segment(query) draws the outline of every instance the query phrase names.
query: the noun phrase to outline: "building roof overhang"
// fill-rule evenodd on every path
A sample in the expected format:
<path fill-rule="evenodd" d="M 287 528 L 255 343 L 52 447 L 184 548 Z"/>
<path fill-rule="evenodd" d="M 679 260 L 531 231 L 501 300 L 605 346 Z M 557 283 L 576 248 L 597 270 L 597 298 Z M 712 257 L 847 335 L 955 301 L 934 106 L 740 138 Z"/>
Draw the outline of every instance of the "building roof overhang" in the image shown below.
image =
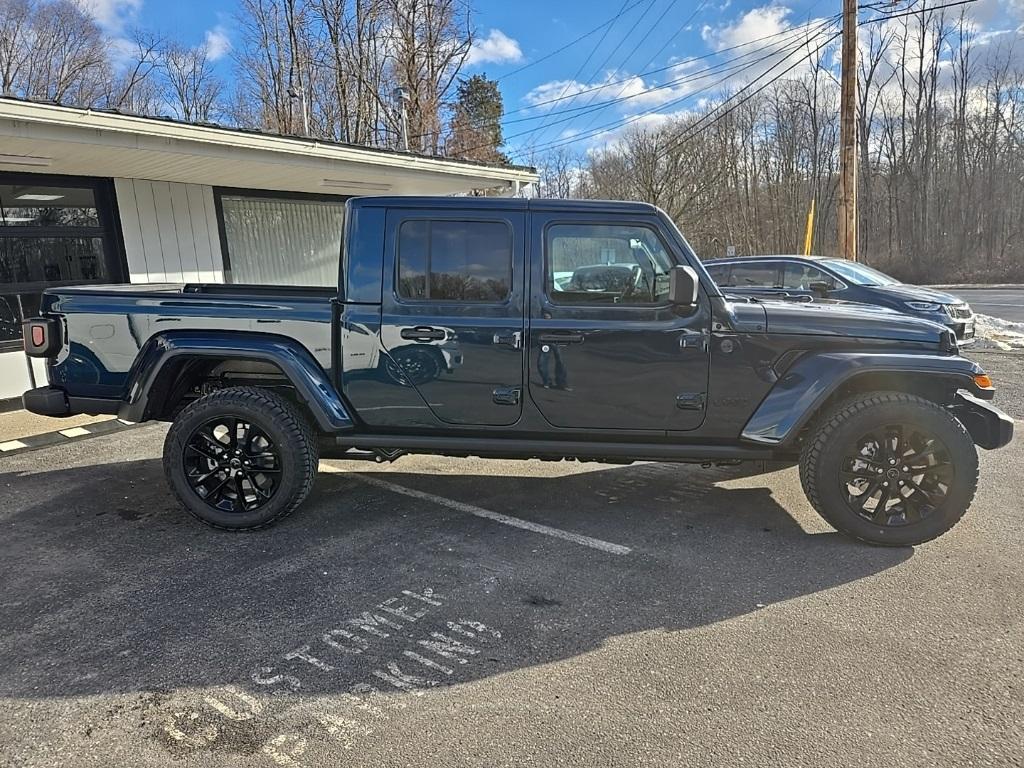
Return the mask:
<path fill-rule="evenodd" d="M 342 195 L 408 194 L 447 195 L 486 189 L 510 195 L 538 178 L 534 168 L 491 165 L 281 135 L 57 105 L 0 96 L 0 170 L 116 178 L 133 178 L 251 189 Z"/>

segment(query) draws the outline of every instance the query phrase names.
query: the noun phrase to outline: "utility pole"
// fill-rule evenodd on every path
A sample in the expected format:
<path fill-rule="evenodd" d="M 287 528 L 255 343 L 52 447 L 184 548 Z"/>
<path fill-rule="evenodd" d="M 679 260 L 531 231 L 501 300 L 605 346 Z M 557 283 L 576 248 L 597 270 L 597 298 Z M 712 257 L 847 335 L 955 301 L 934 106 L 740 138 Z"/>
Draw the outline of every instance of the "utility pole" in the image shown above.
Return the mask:
<path fill-rule="evenodd" d="M 393 90 L 393 95 L 398 111 L 400 135 L 400 149 L 408 152 L 410 148 L 409 143 L 408 118 L 407 103 L 408 95 L 404 87 L 398 86 Z"/>
<path fill-rule="evenodd" d="M 856 114 L 857 92 L 857 12 L 858 0 L 843 0 L 843 19 L 841 63 L 840 148 L 840 181 L 838 215 L 839 256 L 851 261 L 857 261 L 857 205 L 856 184 L 857 170 L 856 135 L 857 129 Z"/>
<path fill-rule="evenodd" d="M 305 89 L 301 85 L 301 80 L 298 88 L 292 87 L 288 87 L 288 96 L 293 101 L 297 100 L 300 102 L 303 130 L 303 136 L 310 137 L 310 127 L 308 107 Z"/>
<path fill-rule="evenodd" d="M 309 138 L 310 134 L 310 124 L 306 90 L 303 85 L 300 67 L 296 68 L 296 60 L 299 54 L 295 18 L 295 0 L 286 0 L 286 18 L 289 36 L 290 50 L 290 67 L 287 93 L 291 102 L 300 101 L 303 135 Z M 289 122 L 291 118 L 291 107 L 289 107 Z M 297 79 L 298 85 L 294 85 Z"/>

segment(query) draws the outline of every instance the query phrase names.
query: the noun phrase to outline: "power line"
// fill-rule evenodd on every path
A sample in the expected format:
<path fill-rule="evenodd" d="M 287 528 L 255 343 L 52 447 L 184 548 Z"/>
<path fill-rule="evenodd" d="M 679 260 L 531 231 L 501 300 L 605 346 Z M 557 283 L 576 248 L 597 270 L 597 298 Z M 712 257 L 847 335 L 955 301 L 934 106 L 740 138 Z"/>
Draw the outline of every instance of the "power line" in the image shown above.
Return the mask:
<path fill-rule="evenodd" d="M 609 106 L 653 93 L 657 91 L 682 85 L 689 82 L 703 80 L 712 75 L 722 75 L 745 71 L 764 61 L 773 57 L 780 53 L 780 49 L 774 49 L 770 52 L 762 54 L 752 61 L 743 61 L 755 55 L 754 52 L 748 53 L 689 74 L 666 83 L 625 96 L 596 104 L 588 108 L 584 107 L 582 112 L 564 117 L 552 123 L 552 125 L 568 122 L 604 109 Z M 647 111 L 640 116 L 651 114 L 688 98 L 720 83 L 715 82 L 704 88 L 699 89 Z M 510 138 L 531 133 L 537 129 L 529 129 L 517 134 L 513 134 Z M 567 109 L 566 112 L 577 110 Z M 598 132 L 604 129 L 599 127 Z"/>
<path fill-rule="evenodd" d="M 578 113 L 565 118 L 557 122 L 566 122 L 601 110 L 607 107 L 641 97 L 695 80 L 701 80 L 712 74 L 725 73 L 747 65 L 740 63 L 736 63 L 755 55 L 751 52 L 729 59 L 654 86 L 649 87 L 628 95 L 616 97 L 605 101 L 553 111 L 547 114 L 563 115 L 569 113 Z M 528 117 L 506 122 L 510 124 L 536 119 L 535 117 Z"/>
<path fill-rule="evenodd" d="M 960 0 L 957 2 L 952 2 L 935 6 L 927 7 L 923 7 L 913 10 L 890 14 L 881 15 L 876 17 L 859 22 L 859 26 L 871 23 L 875 23 L 895 18 L 928 13 L 954 7 L 975 3 L 978 0 Z"/>
<path fill-rule="evenodd" d="M 527 122 L 556 114 L 579 113 L 573 117 L 580 117 L 613 105 L 695 80 L 701 80 L 713 74 L 722 74 L 749 67 L 738 63 L 757 52 L 749 52 L 725 60 L 666 82 L 643 89 L 635 93 L 600 102 L 574 107 L 568 107 L 540 115 L 534 115 L 501 122 L 505 125 Z M 811 34 L 817 34 L 829 24 L 839 20 L 837 16 L 802 25 L 706 54 L 681 60 L 668 66 L 589 88 L 574 95 L 604 90 L 652 73 L 685 66 L 693 62 L 705 59 L 773 38 L 785 36 L 793 38 L 813 27 L 819 27 Z M 515 110 L 507 114 L 514 114 L 546 104 L 569 100 L 570 95 L 559 99 L 551 99 L 536 105 Z M 493 125 L 493 121 L 481 121 L 472 127 L 478 128 Z M 784 43 L 780 42 L 778 47 L 768 54 L 767 58 L 778 52 Z M 528 130 L 505 138 L 513 138 L 533 132 Z"/>
<path fill-rule="evenodd" d="M 682 59 L 665 66 L 637 73 L 628 77 L 594 86 L 569 95 L 549 99 L 505 112 L 505 117 L 563 101 L 570 101 L 578 96 L 611 88 L 617 85 L 627 84 L 637 78 L 642 78 L 686 66 L 695 62 L 704 60 L 780 37 L 793 37 L 813 27 L 821 27 L 828 22 L 838 21 L 840 14 L 824 19 L 818 19 L 777 32 L 703 54 Z M 507 125 L 543 119 L 553 114 L 564 114 L 570 112 L 590 113 L 589 107 L 602 107 L 636 98 L 693 79 L 697 79 L 714 71 L 723 64 L 719 62 L 695 73 L 642 90 L 635 94 L 599 103 L 571 107 L 509 120 L 502 119 L 501 124 Z M 482 120 L 472 124 L 473 129 L 494 125 L 494 120 Z M 750 53 L 728 59 L 724 63 L 734 62 L 752 54 Z M 335 69 L 329 62 L 319 62 L 318 65 L 330 69 Z"/>
<path fill-rule="evenodd" d="M 620 15 L 650 0 L 637 0 L 633 3 L 620 9 L 619 13 L 597 26 L 557 49 L 533 61 L 515 69 L 497 78 L 495 82 L 498 82 L 535 66 L 555 56 L 595 33 L 617 21 Z"/>
<path fill-rule="evenodd" d="M 654 7 L 655 3 L 653 1 L 636 20 L 626 33 L 622 37 L 618 43 L 595 70 L 593 75 L 586 79 L 593 81 L 601 72 L 609 61 L 619 50 L 632 34 L 646 16 Z M 655 23 L 655 26 L 668 11 L 675 4 L 676 0 L 670 0 L 669 4 Z M 629 57 L 628 54 L 626 58 L 615 70 L 623 68 Z M 542 132 L 538 132 L 537 136 L 530 141 L 536 142 L 540 140 Z M 586 106 L 593 102 L 594 97 L 590 96 Z M 621 96 L 623 88 L 618 95 Z M 578 98 L 579 94 L 574 95 Z"/>
<path fill-rule="evenodd" d="M 724 117 L 793 70 L 800 64 L 838 38 L 842 33 L 836 33 L 814 50 L 798 60 L 785 70 L 724 112 L 716 115 L 716 111 L 728 101 L 723 102 L 686 129 L 681 137 L 664 151 L 670 151 L 708 128 L 694 131 L 694 127 L 706 121 L 714 114 L 713 122 Z M 859 26 L 885 21 L 889 19 L 932 12 L 973 3 L 978 0 L 959 0 L 957 1 L 898 13 L 882 15 L 859 22 Z M 580 140 L 601 134 L 602 129 L 589 135 L 577 135 L 565 141 L 552 143 L 534 149 L 548 150 L 574 143 Z M 635 122 L 643 117 L 670 106 L 671 102 L 654 110 L 640 114 L 613 127 L 622 127 Z M 733 98 L 762 77 L 766 72 L 729 98 Z M 693 92 L 684 98 L 690 98 L 698 92 Z M 792 55 L 792 50 L 780 62 Z M 511 153 L 515 156 L 521 156 L 523 153 Z M 767 71 L 775 68 L 777 64 Z"/>
<path fill-rule="evenodd" d="M 658 74 L 687 65 L 694 62 L 714 57 L 778 37 L 788 36 L 811 27 L 820 25 L 823 20 L 816 20 L 804 24 L 703 54 L 682 59 L 662 67 L 637 73 L 628 77 L 587 88 L 569 96 L 552 98 L 505 112 L 505 116 L 515 114 L 562 101 L 570 100 L 578 96 L 629 82 L 638 77 L 645 77 Z M 837 21 L 840 15 L 836 14 L 826 21 Z M 525 119 L 541 119 L 540 115 Z M 572 109 L 584 109 L 584 106 Z M 522 120 L 507 122 L 522 122 Z"/>
<path fill-rule="evenodd" d="M 606 132 L 630 125 L 650 115 L 680 104 L 698 94 L 720 86 L 723 82 L 719 80 L 652 109 L 626 119 L 599 126 L 589 133 L 576 135 L 563 140 L 532 148 L 534 150 L 548 150 L 575 143 L 583 139 L 592 138 Z M 738 71 L 742 72 L 752 68 L 768 59 L 781 55 L 780 60 L 746 86 L 740 92 L 765 76 L 796 53 L 809 40 L 800 40 L 786 50 L 774 49 L 755 60 L 740 67 Z M 819 29 L 814 30 L 810 35 L 817 35 L 836 22 L 833 18 L 819 24 Z M 697 74 L 696 78 L 706 77 L 709 73 L 705 71 Z M 515 156 L 523 156 L 523 151 L 511 153 Z"/>
<path fill-rule="evenodd" d="M 723 118 L 795 69 L 799 65 L 819 52 L 841 36 L 842 32 L 837 32 L 814 49 L 790 65 L 790 66 L 749 94 L 745 98 L 734 104 L 727 110 L 715 116 L 710 125 Z M 664 152 L 669 152 L 711 127 L 709 124 L 700 130 L 693 130 L 702 122 L 708 119 L 722 104 L 727 103 L 727 100 L 686 128 L 682 136 L 678 137 L 676 141 L 665 148 Z M 752 84 L 755 80 L 733 95 L 730 99 Z"/>
<path fill-rule="evenodd" d="M 607 27 L 601 37 L 591 49 L 583 63 L 578 67 L 576 72 L 564 85 L 559 95 L 560 98 L 565 96 L 571 85 L 575 82 L 598 49 L 603 43 L 614 24 L 624 13 L 629 0 L 624 1 L 614 19 L 612 24 Z M 534 129 L 536 131 L 543 131 L 548 124 L 549 113 L 538 128 Z M 647 10 L 652 6 L 654 0 L 650 0 Z"/>
<path fill-rule="evenodd" d="M 697 6 L 687 19 L 680 26 L 679 31 L 684 30 L 704 7 L 708 0 L 701 0 Z M 650 57 L 640 69 L 642 70 L 649 66 L 664 50 L 675 38 L 678 32 L 670 37 L 654 55 Z M 656 27 L 675 3 L 673 1 L 656 21 L 652 28 Z M 584 131 L 590 129 L 596 119 L 596 116 L 590 119 L 582 129 Z M 620 89 L 614 98 L 619 99 L 626 90 L 628 83 Z M 592 103 L 594 98 L 591 98 L 588 103 Z"/>

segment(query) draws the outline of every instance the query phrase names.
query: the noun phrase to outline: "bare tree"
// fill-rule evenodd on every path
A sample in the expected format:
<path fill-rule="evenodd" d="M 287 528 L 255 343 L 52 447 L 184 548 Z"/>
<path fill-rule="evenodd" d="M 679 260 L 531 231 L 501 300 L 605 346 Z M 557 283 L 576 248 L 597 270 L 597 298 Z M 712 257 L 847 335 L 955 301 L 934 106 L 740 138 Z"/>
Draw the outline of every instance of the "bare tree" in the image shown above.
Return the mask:
<path fill-rule="evenodd" d="M 159 35 L 139 29 L 133 29 L 127 39 L 130 47 L 124 56 L 123 68 L 107 82 L 107 92 L 104 100 L 107 107 L 141 114 L 154 114 L 159 110 L 162 100 L 161 86 L 159 79 L 166 42 Z"/>
<path fill-rule="evenodd" d="M 168 101 L 172 103 L 183 120 L 205 122 L 211 120 L 222 88 L 222 84 L 214 71 L 205 46 L 188 47 L 175 43 L 164 45 L 162 52 L 163 68 L 167 86 Z"/>
<path fill-rule="evenodd" d="M 0 0 L 0 94 L 15 94 L 24 87 L 24 73 L 30 60 L 33 43 L 32 30 L 36 7 L 32 0 Z"/>
<path fill-rule="evenodd" d="M 408 106 L 409 132 L 417 147 L 430 154 L 438 154 L 441 146 L 445 111 L 449 106 L 457 76 L 465 64 L 472 45 L 472 33 L 468 10 L 461 0 L 383 0 L 389 22 L 390 34 L 388 57 L 394 85 L 405 88 L 409 97 Z"/>
<path fill-rule="evenodd" d="M 100 29 L 90 17 L 72 0 L 50 0 L 44 3 L 33 0 L 1 0 L 0 5 L 0 83 L 4 92 L 33 98 L 87 105 L 95 104 L 101 96 L 110 73 L 106 44 Z"/>

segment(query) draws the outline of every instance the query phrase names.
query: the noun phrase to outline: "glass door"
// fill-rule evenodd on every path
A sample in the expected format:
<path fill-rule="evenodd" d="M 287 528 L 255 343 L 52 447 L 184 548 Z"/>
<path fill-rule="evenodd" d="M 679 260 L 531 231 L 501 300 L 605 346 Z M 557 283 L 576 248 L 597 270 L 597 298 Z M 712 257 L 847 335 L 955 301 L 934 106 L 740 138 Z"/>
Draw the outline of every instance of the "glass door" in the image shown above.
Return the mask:
<path fill-rule="evenodd" d="M 117 241 L 110 181 L 70 177 L 0 173 L 0 353 L 22 349 L 20 321 L 38 312 L 42 291 L 49 287 L 79 284 L 124 282 L 125 268 Z"/>

